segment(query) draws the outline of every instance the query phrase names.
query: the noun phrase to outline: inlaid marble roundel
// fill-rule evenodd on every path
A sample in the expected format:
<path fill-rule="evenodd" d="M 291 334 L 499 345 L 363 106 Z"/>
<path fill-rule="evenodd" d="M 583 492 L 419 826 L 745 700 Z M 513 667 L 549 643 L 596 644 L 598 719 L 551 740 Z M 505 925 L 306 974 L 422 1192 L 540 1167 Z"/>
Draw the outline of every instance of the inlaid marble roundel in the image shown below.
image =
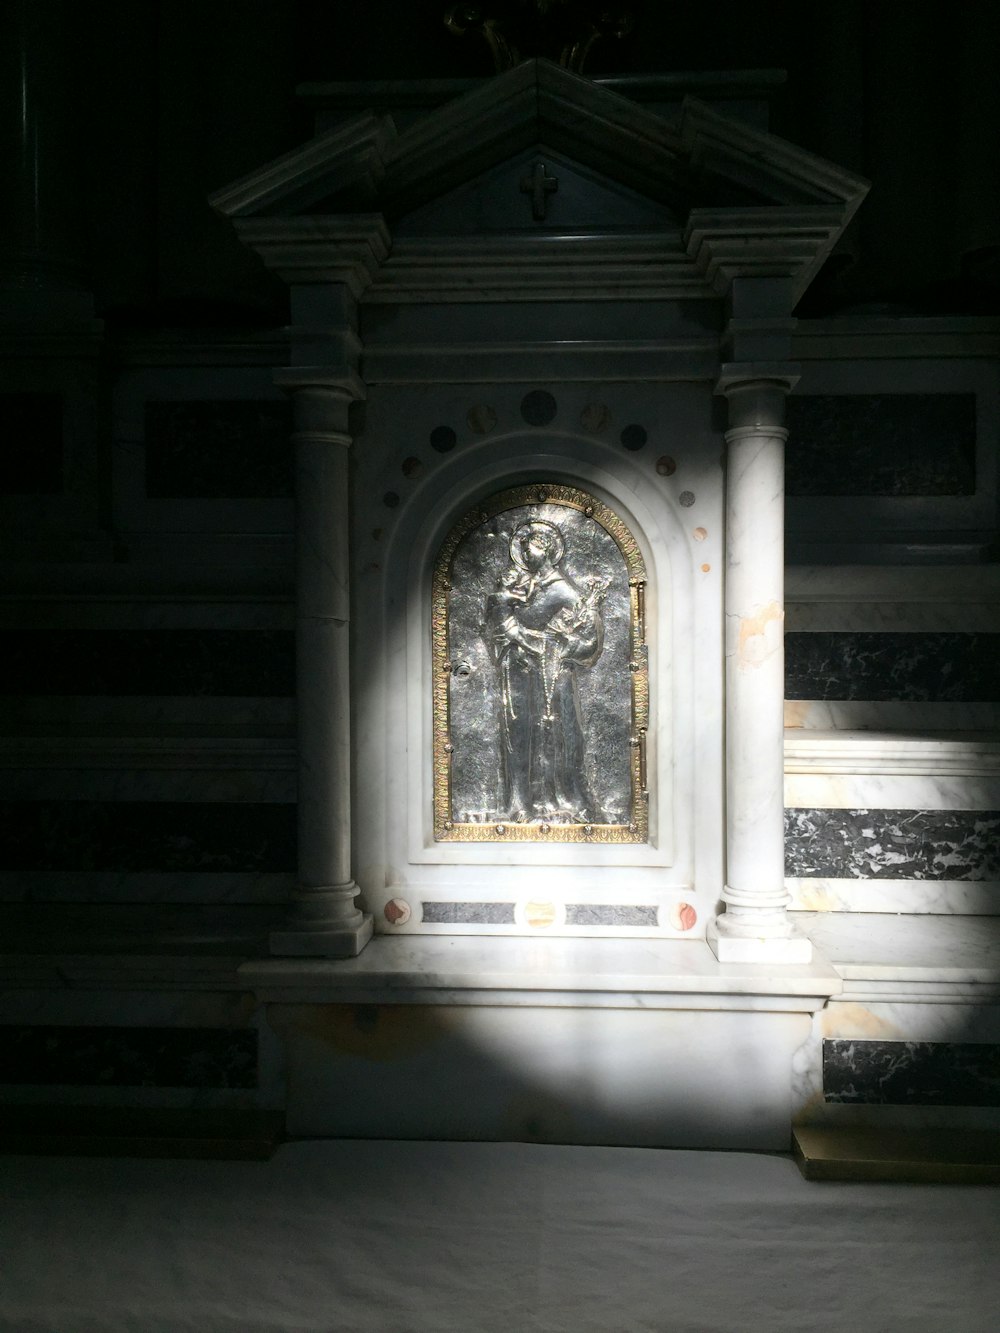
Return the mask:
<path fill-rule="evenodd" d="M 608 506 L 582 490 L 556 483 L 537 483 L 500 492 L 464 515 L 448 535 L 435 562 L 432 597 L 435 839 L 449 841 L 546 841 L 643 842 L 647 835 L 646 733 L 648 709 L 648 675 L 645 636 L 645 569 L 638 545 L 626 525 Z"/>
<path fill-rule="evenodd" d="M 535 390 L 528 393 L 521 402 L 521 415 L 528 425 L 539 427 L 547 425 L 555 418 L 557 411 L 557 404 L 555 398 L 545 390 Z"/>
<path fill-rule="evenodd" d="M 457 436 L 453 429 L 444 425 L 435 428 L 430 434 L 429 441 L 435 452 L 444 453 L 451 451 L 457 443 Z"/>
<path fill-rule="evenodd" d="M 624 448 L 629 451 L 638 451 L 644 447 L 648 438 L 647 431 L 639 424 L 630 424 L 622 430 L 620 437 L 621 442 Z"/>

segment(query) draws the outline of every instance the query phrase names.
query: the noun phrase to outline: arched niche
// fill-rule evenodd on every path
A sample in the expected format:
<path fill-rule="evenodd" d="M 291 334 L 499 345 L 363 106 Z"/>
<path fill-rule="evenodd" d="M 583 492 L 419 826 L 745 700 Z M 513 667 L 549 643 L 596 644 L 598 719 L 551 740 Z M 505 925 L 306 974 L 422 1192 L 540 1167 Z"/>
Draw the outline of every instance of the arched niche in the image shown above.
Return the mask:
<path fill-rule="evenodd" d="M 584 435 L 528 430 L 495 437 L 433 460 L 398 505 L 386 510 L 376 487 L 358 487 L 356 529 L 360 543 L 377 517 L 382 525 L 377 560 L 356 560 L 353 672 L 355 777 L 354 840 L 358 881 L 379 930 L 440 933 L 698 934 L 718 895 L 720 874 L 712 858 L 722 817 L 717 695 L 707 708 L 698 696 L 713 679 L 718 650 L 717 601 L 695 588 L 696 555 L 684 516 L 667 484 L 649 485 L 650 460 Z M 516 565 L 509 552 L 516 525 L 534 520 L 559 525 L 560 505 L 568 498 L 567 508 L 588 523 L 587 507 L 604 520 L 595 530 L 619 551 L 619 611 L 627 598 L 627 631 L 614 648 L 628 675 L 626 734 L 631 811 L 616 807 L 588 820 L 566 818 L 480 819 L 478 829 L 443 828 L 472 821 L 450 818 L 440 770 L 449 738 L 441 707 L 456 680 L 451 645 L 434 640 L 447 563 L 484 521 L 497 553 L 471 596 L 476 630 L 494 584 Z M 480 635 L 467 681 L 490 683 L 489 764 L 495 764 L 499 733 L 497 663 Z M 600 574 L 599 562 L 573 549 L 567 567 L 577 588 Z M 710 851 L 696 868 L 695 844 Z M 588 680 L 584 695 L 593 698 L 598 680 Z M 699 840 L 696 826 L 713 831 Z M 587 762 L 595 762 L 592 735 Z"/>
<path fill-rule="evenodd" d="M 434 559 L 431 602 L 434 839 L 442 842 L 644 843 L 648 836 L 648 758 L 649 678 L 646 633 L 646 566 L 637 540 L 621 517 L 594 494 L 556 482 L 541 481 L 502 490 L 472 505 L 451 529 Z"/>

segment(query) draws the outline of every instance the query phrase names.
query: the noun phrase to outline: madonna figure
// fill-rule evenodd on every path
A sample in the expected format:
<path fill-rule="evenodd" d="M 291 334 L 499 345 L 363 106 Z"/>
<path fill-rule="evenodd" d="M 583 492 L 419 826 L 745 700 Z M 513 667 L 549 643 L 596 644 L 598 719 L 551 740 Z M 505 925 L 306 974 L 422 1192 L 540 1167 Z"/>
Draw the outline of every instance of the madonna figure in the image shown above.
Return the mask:
<path fill-rule="evenodd" d="M 600 608 L 609 581 L 591 577 L 584 592 L 559 569 L 566 551 L 561 529 L 549 521 L 535 520 L 522 524 L 511 537 L 510 564 L 498 580 L 497 591 L 486 599 L 485 634 L 499 675 L 501 707 L 501 776 L 500 817 L 513 822 L 600 823 L 583 771 L 585 743 L 577 674 L 593 665 L 602 653 L 604 632 Z"/>

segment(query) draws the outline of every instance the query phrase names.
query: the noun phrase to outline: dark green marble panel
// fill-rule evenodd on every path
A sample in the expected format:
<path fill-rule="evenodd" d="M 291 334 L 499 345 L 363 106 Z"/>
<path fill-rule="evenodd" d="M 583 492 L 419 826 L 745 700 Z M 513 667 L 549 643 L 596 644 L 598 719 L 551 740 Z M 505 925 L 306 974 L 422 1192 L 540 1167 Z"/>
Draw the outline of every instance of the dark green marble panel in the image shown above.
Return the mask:
<path fill-rule="evenodd" d="M 793 632 L 785 635 L 785 698 L 794 700 L 972 702 L 1000 702 L 1000 633 L 927 632 L 844 632 Z"/>
<path fill-rule="evenodd" d="M 6 871 L 235 872 L 284 872 L 296 870 L 296 806 L 288 804 L 242 803 L 51 801 L 0 801 L 0 868 Z"/>
<path fill-rule="evenodd" d="M 153 630 L 83 629 L 0 630 L 0 695 L 65 695 L 288 696 L 294 692 L 294 635 L 291 631 L 258 630 L 160 629 Z"/>
<path fill-rule="evenodd" d="M 946 1043 L 841 1039 L 830 1039 L 823 1041 L 823 1080 L 825 1101 L 839 1103 L 932 1106 L 1000 1106 L 1000 1045 L 984 1043 Z"/>
<path fill-rule="evenodd" d="M 150 499 L 208 498 L 213 499 L 290 498 L 294 493 L 290 403 L 278 401 L 222 401 L 148 402 L 145 415 L 146 493 Z"/>
<path fill-rule="evenodd" d="M 957 496 L 975 493 L 976 402 L 975 394 L 791 395 L 787 407 L 788 440 L 785 490 L 789 496 Z"/>
<path fill-rule="evenodd" d="M 245 1029 L 0 1025 L 0 1084 L 212 1089 L 229 1088 L 251 1089 L 257 1086 L 257 1032 Z"/>
<path fill-rule="evenodd" d="M 64 406 L 60 395 L 45 393 L 0 393 L 0 495 L 58 495 L 64 490 Z"/>
<path fill-rule="evenodd" d="M 790 808 L 785 811 L 785 874 L 794 877 L 985 881 L 1000 880 L 1000 810 L 979 810 Z"/>

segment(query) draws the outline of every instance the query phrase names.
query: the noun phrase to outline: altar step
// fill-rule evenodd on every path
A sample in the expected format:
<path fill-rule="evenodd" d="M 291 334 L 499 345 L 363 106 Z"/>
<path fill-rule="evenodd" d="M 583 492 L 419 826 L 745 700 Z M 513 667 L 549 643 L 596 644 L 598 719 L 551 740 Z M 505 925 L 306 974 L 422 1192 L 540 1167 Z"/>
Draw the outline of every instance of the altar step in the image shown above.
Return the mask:
<path fill-rule="evenodd" d="M 283 1111 L 232 1109 L 222 1110 L 65 1106 L 7 1106 L 0 1108 L 0 1153 L 40 1155 L 251 1160 L 269 1160 L 285 1138 Z"/>
<path fill-rule="evenodd" d="M 904 1130 L 893 1128 L 848 1128 L 840 1129 L 799 1127 L 793 1130 L 793 1155 L 805 1179 L 816 1181 L 879 1181 L 963 1184 L 1000 1184 L 1000 1132 L 956 1129 Z"/>

